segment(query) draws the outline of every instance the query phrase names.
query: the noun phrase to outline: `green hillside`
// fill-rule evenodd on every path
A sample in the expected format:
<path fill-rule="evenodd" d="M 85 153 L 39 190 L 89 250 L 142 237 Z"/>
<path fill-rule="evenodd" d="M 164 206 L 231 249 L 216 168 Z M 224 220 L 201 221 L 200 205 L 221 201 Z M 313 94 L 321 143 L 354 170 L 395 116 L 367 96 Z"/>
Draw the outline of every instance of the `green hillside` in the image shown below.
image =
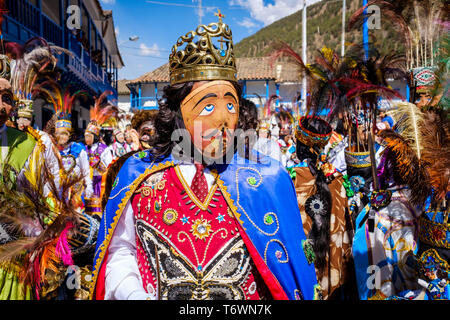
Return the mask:
<path fill-rule="evenodd" d="M 308 22 L 307 26 L 308 60 L 309 62 L 315 55 L 316 50 L 319 50 L 325 45 L 335 50 L 340 54 L 341 48 L 342 6 L 342 1 L 330 0 L 325 0 L 307 7 Z M 269 55 L 271 50 L 270 44 L 273 39 L 280 40 L 286 42 L 299 53 L 301 53 L 302 13 L 301 10 L 293 14 L 275 22 L 268 26 L 260 30 L 255 34 L 244 39 L 235 45 L 235 50 L 237 57 L 255 57 Z M 381 16 L 381 30 L 370 30 L 370 37 L 376 39 L 375 45 L 381 53 L 388 53 L 393 51 L 400 52 L 404 51 L 402 44 L 393 28 L 390 26 L 389 21 L 384 21 Z M 347 0 L 346 21 L 347 23 L 349 18 L 362 4 L 362 0 Z M 355 30 L 350 32 L 346 33 L 346 43 L 362 43 L 362 34 L 361 30 Z"/>

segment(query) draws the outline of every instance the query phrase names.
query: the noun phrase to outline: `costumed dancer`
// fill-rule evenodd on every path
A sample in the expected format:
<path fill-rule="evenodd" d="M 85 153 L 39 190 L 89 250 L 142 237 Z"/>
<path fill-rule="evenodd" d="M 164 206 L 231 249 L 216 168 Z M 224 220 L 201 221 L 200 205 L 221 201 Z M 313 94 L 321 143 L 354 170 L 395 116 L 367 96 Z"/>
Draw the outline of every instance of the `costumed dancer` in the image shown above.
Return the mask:
<path fill-rule="evenodd" d="M 418 286 L 414 255 L 417 253 L 419 207 L 427 193 L 426 178 L 423 168 L 419 164 L 418 158 L 408 142 L 400 135 L 392 130 L 383 130 L 378 135 L 374 146 L 375 156 L 369 151 L 358 152 L 346 150 L 346 157 L 350 187 L 355 194 L 350 206 L 357 209 L 351 211 L 356 217 L 355 225 L 356 229 L 353 241 L 353 252 L 360 299 L 364 300 L 369 299 L 373 300 L 382 299 L 398 294 L 406 290 L 416 290 Z M 372 123 L 365 122 L 369 130 Z M 367 149 L 367 142 L 360 147 Z M 358 141 L 364 141 L 362 134 Z M 355 197 L 358 201 L 355 207 Z"/>
<path fill-rule="evenodd" d="M 449 218 L 450 208 L 449 204 L 450 192 L 450 123 L 448 115 L 450 98 L 448 94 L 450 86 L 449 79 L 450 36 L 447 29 L 447 33 L 441 40 L 435 59 L 436 63 L 434 89 L 430 90 L 432 97 L 429 104 L 424 107 L 429 110 L 424 115 L 424 120 L 421 132 L 422 147 L 421 160 L 425 163 L 431 187 L 432 193 L 425 203 L 424 210 L 419 221 L 420 230 L 419 237 L 420 241 L 418 255 L 420 263 L 420 277 L 423 281 L 422 286 L 426 287 L 427 299 L 442 299 L 450 300 L 450 227 Z"/>
<path fill-rule="evenodd" d="M 258 136 L 258 140 L 254 143 L 253 149 L 263 155 L 265 155 L 277 161 L 281 162 L 282 158 L 280 146 L 279 147 L 278 143 L 271 139 L 270 124 L 262 121 L 259 125 L 257 130 Z"/>
<path fill-rule="evenodd" d="M 158 112 L 157 110 L 140 110 L 135 114 L 131 120 L 131 128 L 130 133 L 133 138 L 132 144 L 139 144 L 138 150 L 145 150 L 150 149 L 153 143 L 155 136 L 156 129 L 155 128 L 155 120 L 157 116 Z M 137 148 L 133 147 L 133 151 Z"/>
<path fill-rule="evenodd" d="M 57 62 L 56 54 L 60 54 L 66 51 L 62 48 L 48 44 L 44 38 L 35 37 L 27 41 L 22 45 L 12 42 L 7 43 L 5 46 L 6 53 L 13 58 L 11 61 L 11 85 L 16 99 L 17 115 L 16 121 L 19 130 L 26 132 L 33 136 L 44 145 L 44 156 L 46 160 L 46 164 L 58 188 L 60 178 L 59 173 L 60 168 L 58 158 L 58 151 L 49 134 L 41 130 L 35 129 L 31 126 L 33 121 L 33 99 L 36 95 L 35 86 L 37 81 L 55 74 L 55 69 Z M 49 192 L 47 184 L 45 193 Z"/>
<path fill-rule="evenodd" d="M 421 290 L 403 292 L 389 299 L 440 300 L 450 300 L 450 294 L 450 248 L 449 244 L 450 234 L 448 218 L 449 214 L 450 179 L 449 175 L 450 159 L 450 123 L 448 119 L 448 91 L 449 87 L 448 66 L 450 48 L 449 33 L 441 39 L 436 51 L 438 53 L 434 58 L 437 65 L 426 83 L 423 79 L 416 79 L 415 83 L 421 85 L 420 90 L 430 96 L 428 103 L 417 107 L 412 104 L 405 104 L 404 111 L 396 115 L 402 125 L 405 120 L 411 124 L 402 126 L 408 129 L 401 133 L 411 144 L 417 152 L 421 163 L 427 173 L 426 185 L 429 186 L 429 195 L 424 204 L 422 213 L 419 219 L 419 240 L 417 256 L 417 270 Z"/>
<path fill-rule="evenodd" d="M 370 291 L 364 283 L 365 279 L 361 276 L 360 289 L 362 298 L 372 297 L 381 298 L 398 295 L 402 290 L 414 290 L 418 278 L 411 269 L 411 264 L 407 263 L 412 253 L 417 253 L 418 233 L 418 219 L 423 203 L 415 203 L 417 199 L 415 187 L 422 186 L 419 195 L 427 195 L 428 185 L 422 174 L 423 167 L 420 160 L 420 149 L 414 146 L 419 143 L 417 136 L 417 129 L 414 140 L 406 139 L 400 131 L 402 137 L 397 137 L 391 132 L 386 130 L 380 134 L 387 146 L 380 149 L 380 161 L 378 165 L 378 173 L 385 177 L 380 179 L 380 183 L 384 180 L 388 186 L 387 190 L 379 190 L 375 189 L 370 198 L 372 208 L 370 213 L 366 210 L 358 216 L 361 229 L 356 233 L 354 242 L 362 246 L 354 249 L 355 263 L 357 254 L 361 256 L 367 255 L 368 260 L 361 264 L 361 269 L 356 271 L 358 275 L 362 275 L 367 265 L 380 267 L 381 287 Z M 406 6 L 397 6 L 385 1 L 374 0 L 354 13 L 349 22 L 349 27 L 359 27 L 363 22 L 365 16 L 364 12 L 370 4 L 379 6 L 382 14 L 386 14 L 392 17 L 391 21 L 405 44 L 405 54 L 402 60 L 406 60 L 406 69 L 414 75 L 415 80 L 428 80 L 433 77 L 433 61 L 435 61 L 435 44 L 441 35 L 449 34 L 447 30 L 441 26 L 446 25 L 438 21 L 448 21 L 448 4 L 444 1 L 405 2 Z M 408 117 L 411 123 L 410 128 L 418 128 L 421 117 L 414 106 L 406 104 L 409 113 L 414 118 Z M 422 94 L 419 81 L 414 83 L 408 82 L 410 102 L 416 101 L 416 93 Z M 411 173 L 421 178 L 416 185 L 406 183 L 408 189 L 398 191 L 402 185 L 394 186 L 403 179 L 409 182 Z M 371 69 L 372 78 L 378 75 L 382 76 L 385 70 L 389 70 L 394 64 L 388 65 L 384 63 Z M 429 96 L 423 96 L 418 108 L 429 103 Z M 393 207 L 400 199 L 405 205 L 397 209 Z M 383 163 L 391 162 L 393 169 L 387 170 Z M 390 145 L 389 141 L 401 141 L 405 140 L 397 146 Z M 409 174 L 399 179 L 399 173 L 403 171 Z M 405 163 L 405 167 L 393 165 L 402 161 Z M 357 237 L 365 240 L 361 242 L 357 241 Z M 364 254 L 364 241 L 366 245 L 366 254 Z M 409 208 L 412 204 L 419 207 Z M 416 48 L 423 48 L 420 52 Z M 377 182 L 374 178 L 374 186 Z"/>
<path fill-rule="evenodd" d="M 63 196 L 67 189 L 66 184 L 61 181 L 55 182 L 55 177 L 50 170 L 55 165 L 54 160 L 57 156 L 48 157 L 52 150 L 43 139 L 44 134 L 34 134 L 29 128 L 24 132 L 5 126 L 5 122 L 11 114 L 14 107 L 14 99 L 13 89 L 9 82 L 10 74 L 10 59 L 2 54 L 1 59 L 0 91 L 2 96 L 0 108 L 0 127 L 2 144 L 1 165 L 0 200 L 0 300 L 16 300 L 45 299 L 54 284 L 54 279 L 60 276 L 64 277 L 64 272 L 59 269 L 72 263 L 67 241 L 69 232 L 75 223 L 73 212 Z M 28 75 L 33 77 L 37 74 L 30 69 Z M 32 80 L 25 78 L 28 82 Z M 17 61 L 16 66 L 21 62 Z"/>
<path fill-rule="evenodd" d="M 309 263 L 302 248 L 304 236 L 294 187 L 290 176 L 278 162 L 265 157 L 257 161 L 241 157 L 234 147 L 234 138 L 240 137 L 237 126 L 240 110 L 241 89 L 237 83 L 231 31 L 222 21 L 222 16 L 219 11 L 219 22 L 197 28 L 186 37 L 181 37 L 170 56 L 170 85 L 166 89 L 156 121 L 156 133 L 159 141 L 153 145 L 152 152 L 144 151 L 134 154 L 124 164 L 115 181 L 103 216 L 94 265 L 92 299 L 220 299 L 224 300 L 243 299 L 313 299 L 319 297 L 321 290 L 317 283 L 313 263 Z M 176 128 L 184 142 L 184 148 L 172 139 L 171 134 Z M 183 44 L 197 48 L 193 51 L 182 51 Z M 191 54 L 202 55 L 205 59 L 192 59 Z"/>
<path fill-rule="evenodd" d="M 72 287 L 64 285 L 56 287 L 57 299 L 64 300 L 84 300 L 88 298 L 89 283 L 88 278 L 92 271 L 91 264 L 101 217 L 98 213 L 87 207 L 89 203 L 88 199 L 92 199 L 94 192 L 90 172 L 89 157 L 83 144 L 70 141 L 72 127 L 70 114 L 72 106 L 76 98 L 86 93 L 81 90 L 71 94 L 69 87 L 64 88 L 64 95 L 59 84 L 50 79 L 37 86 L 36 91 L 41 93 L 43 97 L 54 105 L 56 120 L 54 126 L 54 133 L 61 160 L 61 179 L 70 182 L 70 187 L 66 195 L 76 213 L 77 222 L 73 227 L 72 235 L 69 239 L 70 248 L 74 263 L 66 269 L 66 281 L 75 281 L 81 285 Z"/>
<path fill-rule="evenodd" d="M 80 207 L 84 207 L 84 198 L 92 198 L 93 194 L 93 187 L 91 178 L 89 161 L 86 149 L 83 144 L 71 141 L 72 133 L 71 110 L 75 99 L 86 94 L 81 89 L 71 94 L 69 85 L 63 89 L 57 82 L 50 79 L 40 84 L 36 87 L 36 91 L 40 93 L 53 105 L 57 119 L 55 123 L 55 129 L 54 134 L 60 154 L 64 171 L 62 173 L 68 176 L 81 176 L 84 182 L 74 185 L 74 194 L 83 195 L 79 200 Z"/>
<path fill-rule="evenodd" d="M 119 128 L 114 129 L 113 134 L 114 138 L 114 142 L 102 153 L 101 160 L 104 166 L 107 168 L 115 161 L 119 158 L 123 156 L 132 151 L 131 147 L 125 140 L 125 132 L 121 127 L 119 123 Z"/>
<path fill-rule="evenodd" d="M 359 297 L 363 300 L 369 299 L 374 300 L 383 299 L 406 290 L 414 290 L 418 287 L 413 255 L 417 252 L 418 232 L 418 218 L 421 212 L 416 207 L 421 204 L 420 195 L 426 194 L 425 176 L 409 143 L 393 130 L 384 130 L 376 136 L 372 134 L 377 119 L 368 120 L 374 112 L 358 108 L 367 103 L 362 100 L 351 119 L 349 119 L 350 128 L 348 147 L 345 151 L 348 178 L 347 189 L 351 214 L 355 221 L 355 234 L 353 240 L 353 253 Z"/>
<path fill-rule="evenodd" d="M 316 116 L 300 117 L 295 133 L 297 142 L 296 151 L 300 164 L 295 167 L 295 185 L 305 233 L 309 239 L 303 244 L 310 253 L 309 257 L 314 263 L 318 280 L 321 286 L 324 299 L 341 300 L 355 299 L 355 279 L 351 246 L 352 246 L 353 228 L 349 214 L 346 193 L 343 176 L 327 160 L 327 156 L 323 152 L 331 137 L 333 131 L 330 125 L 324 120 Z"/>
<path fill-rule="evenodd" d="M 397 293 L 393 296 L 388 297 L 388 299 L 443 300 L 450 300 L 449 265 L 450 257 L 448 243 L 449 228 L 448 219 L 449 212 L 448 205 L 448 200 L 450 188 L 449 168 L 450 142 L 450 124 L 445 114 L 443 116 L 435 111 L 422 112 L 412 103 L 403 103 L 396 111 L 404 115 L 399 121 L 401 138 L 406 141 L 417 154 L 417 163 L 411 167 L 415 176 L 419 175 L 420 181 L 415 181 L 420 187 L 415 193 L 420 193 L 417 202 L 421 201 L 423 205 L 419 206 L 422 210 L 418 223 L 418 231 L 419 235 L 418 248 L 415 252 L 415 260 L 413 265 L 418 276 L 417 282 L 420 286 Z M 424 170 L 427 174 L 419 174 Z M 381 134 L 386 135 L 386 131 Z"/>
<path fill-rule="evenodd" d="M 109 105 L 103 107 L 102 104 L 105 98 L 113 92 L 107 91 L 95 100 L 95 105 L 90 112 L 90 121 L 85 132 L 85 146 L 89 161 L 93 186 L 93 198 L 100 198 L 101 190 L 101 185 L 102 175 L 106 172 L 106 168 L 101 159 L 102 154 L 107 149 L 106 145 L 100 142 L 100 133 L 102 124 L 104 123 L 117 113 L 115 107 Z"/>

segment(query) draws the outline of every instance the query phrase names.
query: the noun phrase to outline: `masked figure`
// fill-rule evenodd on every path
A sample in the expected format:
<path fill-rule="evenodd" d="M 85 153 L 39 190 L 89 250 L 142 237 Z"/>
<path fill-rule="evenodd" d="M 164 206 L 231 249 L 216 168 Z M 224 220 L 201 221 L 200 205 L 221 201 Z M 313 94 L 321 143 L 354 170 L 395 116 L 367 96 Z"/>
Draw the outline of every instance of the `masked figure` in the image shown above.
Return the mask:
<path fill-rule="evenodd" d="M 31 96 L 33 89 L 33 80 L 37 79 L 54 58 L 50 46 L 44 45 L 42 47 L 34 46 L 28 50 L 17 50 L 26 53 L 22 56 L 14 56 L 15 60 L 11 65 L 7 56 L 1 56 L 0 87 L 1 102 L 0 111 L 1 152 L 0 161 L 1 166 L 0 199 L 0 300 L 11 300 L 38 299 L 46 297 L 55 277 L 64 277 L 64 266 L 72 263 L 67 241 L 69 231 L 75 223 L 75 217 L 69 203 L 62 199 L 67 189 L 64 182 L 60 181 L 58 156 L 49 136 L 42 132 L 34 130 L 28 126 L 24 126 L 21 131 L 5 126 L 5 122 L 13 112 L 15 99 L 20 109 L 19 114 L 25 111 L 27 118 L 32 110 Z M 30 39 L 22 48 L 27 48 L 36 42 L 42 43 L 43 40 Z M 15 98 L 13 91 L 22 93 Z M 8 81 L 10 71 L 12 84 Z M 13 46 L 7 43 L 6 48 Z"/>
<path fill-rule="evenodd" d="M 139 150 L 145 150 L 150 149 L 152 145 L 155 138 L 155 131 L 156 133 L 155 124 L 155 120 L 157 116 L 158 112 L 157 110 L 141 110 L 134 115 L 131 121 L 132 130 L 130 130 L 130 134 L 133 138 L 133 144 L 139 144 Z M 137 136 L 138 141 L 135 141 Z"/>
<path fill-rule="evenodd" d="M 71 111 L 72 105 L 76 97 L 83 94 L 83 91 L 78 91 L 71 95 L 68 87 L 64 89 L 64 97 L 60 86 L 56 82 L 48 81 L 42 85 L 40 90 L 44 92 L 44 86 L 49 85 L 54 88 L 52 92 L 56 97 L 54 107 L 58 119 L 55 124 L 55 138 L 57 142 L 57 146 L 61 157 L 65 175 L 69 176 L 81 176 L 84 182 L 74 185 L 74 194 L 82 195 L 80 203 L 84 202 L 82 198 L 91 198 L 93 195 L 93 189 L 91 176 L 89 162 L 86 150 L 83 144 L 71 141 L 72 132 Z"/>
<path fill-rule="evenodd" d="M 280 147 L 277 142 L 271 139 L 271 133 L 269 127 L 269 123 L 264 122 L 259 125 L 258 132 L 258 139 L 254 145 L 253 149 L 258 152 L 262 154 L 270 157 L 276 160 L 281 162 L 281 151 Z"/>
<path fill-rule="evenodd" d="M 99 98 L 95 100 L 95 105 L 91 110 L 90 121 L 85 132 L 85 146 L 89 160 L 90 169 L 92 180 L 94 193 L 93 194 L 93 198 L 100 198 L 101 190 L 101 182 L 103 173 L 105 173 L 107 169 L 101 159 L 102 154 L 107 149 L 106 145 L 100 142 L 100 137 L 101 125 L 107 121 L 110 118 L 116 114 L 115 108 L 111 106 L 102 107 L 103 100 L 112 92 L 107 91 L 100 96 Z"/>
<path fill-rule="evenodd" d="M 302 215 L 303 227 L 309 239 L 303 244 L 309 250 L 311 259 L 315 263 L 317 277 L 322 289 L 324 299 L 347 299 L 354 298 L 354 277 L 353 262 L 351 250 L 351 242 L 353 235 L 353 229 L 349 215 L 346 194 L 343 177 L 328 161 L 323 151 L 332 136 L 332 128 L 327 122 L 315 116 L 300 118 L 296 129 L 297 147 L 297 158 L 301 161 L 299 165 L 295 167 L 295 186 L 297 193 L 297 197 Z"/>
<path fill-rule="evenodd" d="M 278 162 L 269 158 L 251 159 L 240 155 L 246 148 L 235 148 L 234 140 L 244 139 L 238 129 L 241 89 L 237 83 L 231 31 L 222 21 L 220 13 L 220 21 L 197 29 L 179 40 L 170 57 L 170 86 L 166 88 L 155 123 L 158 138 L 151 151 L 136 152 L 125 162 L 114 183 L 103 217 L 95 260 L 92 299 L 227 299 L 314 299 L 320 296 L 313 264 L 307 260 L 301 244 L 305 238 L 293 184 L 289 175 Z"/>
<path fill-rule="evenodd" d="M 125 131 L 118 128 L 113 131 L 114 141 L 102 154 L 101 160 L 106 168 L 112 163 L 121 157 L 132 151 L 131 147 L 125 140 Z"/>
<path fill-rule="evenodd" d="M 373 188 L 367 195 L 368 202 L 357 216 L 353 250 L 355 262 L 359 293 L 361 299 L 384 299 L 401 293 L 406 290 L 415 290 L 419 288 L 415 256 L 418 250 L 419 217 L 421 213 L 420 208 L 429 192 L 427 184 L 427 177 L 423 166 L 419 164 L 419 156 L 415 152 L 410 141 L 405 138 L 406 134 L 398 127 L 399 132 L 390 129 L 381 131 L 378 135 L 379 142 L 376 147 L 377 181 L 378 189 Z M 410 108 L 408 103 L 403 103 L 396 106 L 397 111 L 403 108 Z M 416 107 L 412 105 L 414 112 L 419 112 Z"/>

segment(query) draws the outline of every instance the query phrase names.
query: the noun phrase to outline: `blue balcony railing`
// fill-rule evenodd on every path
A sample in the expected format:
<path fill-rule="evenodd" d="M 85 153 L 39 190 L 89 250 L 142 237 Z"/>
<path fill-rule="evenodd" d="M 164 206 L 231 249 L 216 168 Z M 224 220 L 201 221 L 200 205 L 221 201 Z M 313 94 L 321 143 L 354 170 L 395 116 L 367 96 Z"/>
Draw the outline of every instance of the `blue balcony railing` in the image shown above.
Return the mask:
<path fill-rule="evenodd" d="M 39 31 L 40 25 L 40 19 L 39 10 L 33 5 L 26 1 L 10 0 L 6 0 L 6 7 L 8 10 L 8 16 L 14 19 L 33 32 L 38 34 L 40 30 Z"/>
<path fill-rule="evenodd" d="M 48 41 L 58 46 L 63 46 L 62 37 L 62 29 L 59 25 L 55 24 L 52 20 L 44 15 L 42 15 L 42 37 Z"/>
<path fill-rule="evenodd" d="M 158 109 L 158 101 L 161 97 L 154 97 L 156 96 L 150 97 L 140 97 L 136 96 L 131 98 L 131 107 L 132 109 L 143 110 L 147 110 Z"/>
<path fill-rule="evenodd" d="M 23 43 L 32 37 L 39 36 L 56 45 L 64 47 L 74 54 L 70 57 L 66 55 L 58 61 L 58 65 L 63 69 L 68 69 L 75 73 L 85 82 L 92 86 L 93 89 L 100 89 L 108 88 L 112 89 L 112 79 L 108 78 L 108 73 L 100 66 L 93 62 L 91 57 L 72 33 L 49 18 L 38 8 L 26 0 L 6 0 L 6 6 L 8 9 L 8 13 L 4 18 L 3 33 L 6 40 Z"/>

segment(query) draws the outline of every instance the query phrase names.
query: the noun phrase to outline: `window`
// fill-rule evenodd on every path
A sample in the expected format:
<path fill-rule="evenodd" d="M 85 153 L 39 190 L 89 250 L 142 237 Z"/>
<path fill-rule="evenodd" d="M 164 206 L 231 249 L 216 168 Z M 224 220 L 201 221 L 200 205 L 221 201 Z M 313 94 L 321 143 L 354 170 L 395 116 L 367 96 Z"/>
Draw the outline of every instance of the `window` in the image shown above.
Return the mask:
<path fill-rule="evenodd" d="M 41 4 L 43 13 L 55 23 L 60 26 L 60 4 L 59 0 L 55 1 L 56 0 L 42 0 Z"/>

